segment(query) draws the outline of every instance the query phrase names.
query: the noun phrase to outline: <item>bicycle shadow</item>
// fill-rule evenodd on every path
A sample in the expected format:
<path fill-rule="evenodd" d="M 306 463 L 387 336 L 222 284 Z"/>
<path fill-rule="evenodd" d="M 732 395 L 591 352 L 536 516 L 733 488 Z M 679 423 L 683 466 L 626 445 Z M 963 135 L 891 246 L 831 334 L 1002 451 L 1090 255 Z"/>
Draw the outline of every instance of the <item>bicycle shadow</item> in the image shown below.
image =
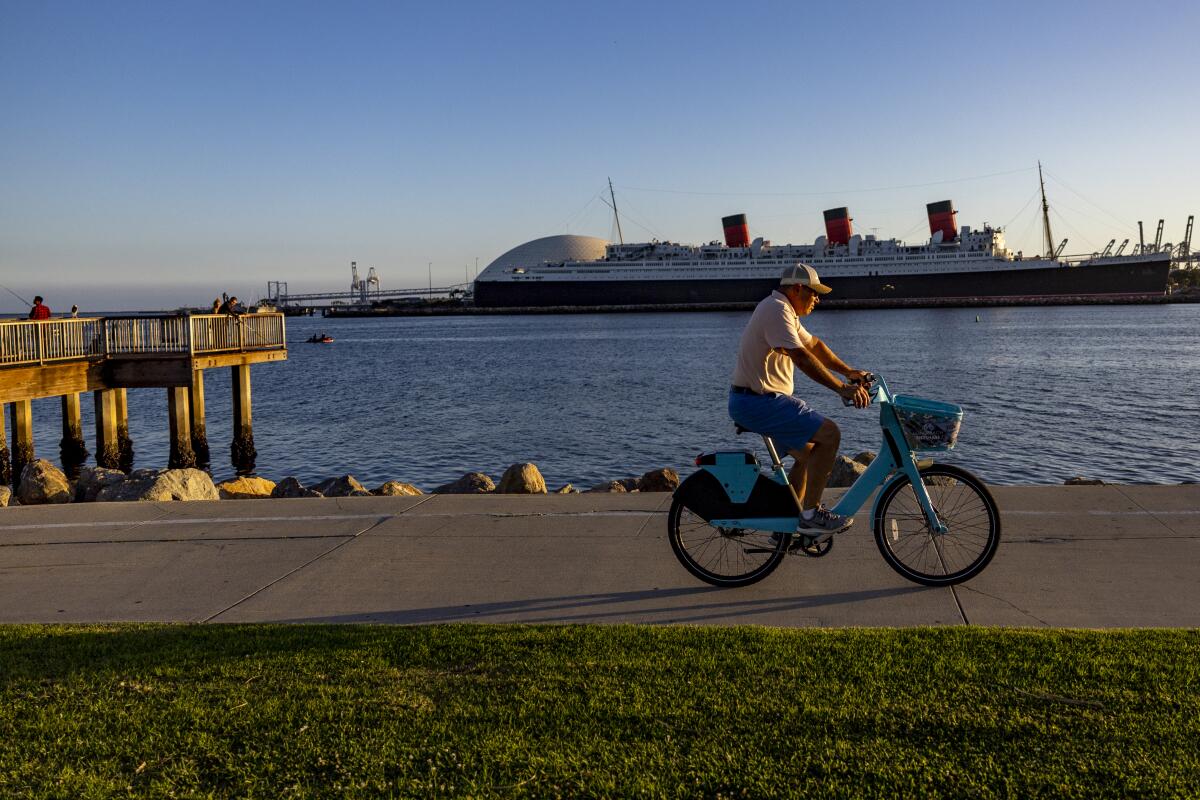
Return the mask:
<path fill-rule="evenodd" d="M 355 623 L 420 624 L 501 621 L 505 622 L 566 624 L 596 622 L 652 624 L 658 625 L 748 619 L 767 614 L 799 612 L 938 590 L 921 586 L 902 586 L 807 596 L 776 597 L 741 600 L 715 600 L 716 595 L 728 599 L 730 590 L 713 587 L 700 587 L 568 595 L 420 608 L 380 610 L 347 614 L 282 619 L 277 621 L 291 623 Z M 698 602 L 713 597 L 712 602 Z"/>

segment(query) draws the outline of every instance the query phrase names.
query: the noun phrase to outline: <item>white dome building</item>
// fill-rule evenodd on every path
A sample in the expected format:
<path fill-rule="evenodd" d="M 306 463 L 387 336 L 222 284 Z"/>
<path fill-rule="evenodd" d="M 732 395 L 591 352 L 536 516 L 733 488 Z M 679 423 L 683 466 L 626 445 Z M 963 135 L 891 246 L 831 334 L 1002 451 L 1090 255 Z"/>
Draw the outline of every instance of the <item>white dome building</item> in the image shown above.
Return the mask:
<path fill-rule="evenodd" d="M 503 273 L 515 267 L 525 267 L 547 263 L 559 263 L 570 260 L 587 261 L 604 258 L 607 241 L 596 237 L 572 235 L 556 235 L 533 240 L 520 245 L 506 252 L 494 260 L 478 276 L 479 280 L 495 280 Z"/>

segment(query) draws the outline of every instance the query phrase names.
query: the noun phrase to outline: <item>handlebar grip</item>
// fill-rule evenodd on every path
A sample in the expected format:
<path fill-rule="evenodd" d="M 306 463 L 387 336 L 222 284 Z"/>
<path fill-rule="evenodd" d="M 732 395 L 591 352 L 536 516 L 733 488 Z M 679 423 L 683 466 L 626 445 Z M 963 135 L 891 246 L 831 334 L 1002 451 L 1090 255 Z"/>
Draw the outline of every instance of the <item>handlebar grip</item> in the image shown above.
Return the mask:
<path fill-rule="evenodd" d="M 869 393 L 872 384 L 876 382 L 876 376 L 872 373 L 867 372 L 863 378 L 849 382 L 850 385 L 867 387 Z M 854 405 L 853 401 L 844 397 L 841 397 L 844 407 L 849 407 Z"/>

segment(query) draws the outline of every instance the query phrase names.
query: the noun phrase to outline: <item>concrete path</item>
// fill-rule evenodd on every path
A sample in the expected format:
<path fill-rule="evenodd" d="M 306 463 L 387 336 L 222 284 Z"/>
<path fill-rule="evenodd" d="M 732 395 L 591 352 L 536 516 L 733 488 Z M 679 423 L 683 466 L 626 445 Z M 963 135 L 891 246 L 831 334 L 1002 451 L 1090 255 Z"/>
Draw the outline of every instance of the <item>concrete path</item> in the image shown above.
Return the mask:
<path fill-rule="evenodd" d="M 756 624 L 778 626 L 896 626 L 965 624 L 1019 626 L 1123 627 L 1200 625 L 1200 486 L 1106 486 L 1098 487 L 996 487 L 1003 518 L 1002 546 L 988 570 L 963 587 L 932 589 L 909 583 L 893 572 L 878 554 L 865 514 L 825 559 L 789 558 L 774 574 L 753 587 L 721 591 L 696 581 L 677 563 L 664 536 L 669 494 L 541 496 L 448 496 L 78 505 L 0 509 L 0 622 L 342 622 L 435 623 L 450 622 Z"/>

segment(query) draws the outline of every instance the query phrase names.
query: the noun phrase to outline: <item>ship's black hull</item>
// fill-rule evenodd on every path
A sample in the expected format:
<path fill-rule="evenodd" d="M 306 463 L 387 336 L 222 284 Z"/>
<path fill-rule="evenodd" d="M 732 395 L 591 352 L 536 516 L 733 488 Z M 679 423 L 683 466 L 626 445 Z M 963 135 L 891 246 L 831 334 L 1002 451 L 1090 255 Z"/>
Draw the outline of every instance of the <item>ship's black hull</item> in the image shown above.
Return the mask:
<path fill-rule="evenodd" d="M 1170 263 L 1166 253 L 1162 258 L 1130 262 L 1036 269 L 907 275 L 887 275 L 822 279 L 834 290 L 829 299 L 859 304 L 874 303 L 884 306 L 906 301 L 1021 299 L 1044 301 L 1051 298 L 1122 297 L 1135 298 L 1164 295 Z M 720 280 L 557 281 L 551 280 L 497 281 L 477 280 L 475 286 L 474 305 L 485 308 L 567 306 L 629 306 L 755 303 L 771 292 L 778 283 L 773 279 L 728 279 Z"/>

